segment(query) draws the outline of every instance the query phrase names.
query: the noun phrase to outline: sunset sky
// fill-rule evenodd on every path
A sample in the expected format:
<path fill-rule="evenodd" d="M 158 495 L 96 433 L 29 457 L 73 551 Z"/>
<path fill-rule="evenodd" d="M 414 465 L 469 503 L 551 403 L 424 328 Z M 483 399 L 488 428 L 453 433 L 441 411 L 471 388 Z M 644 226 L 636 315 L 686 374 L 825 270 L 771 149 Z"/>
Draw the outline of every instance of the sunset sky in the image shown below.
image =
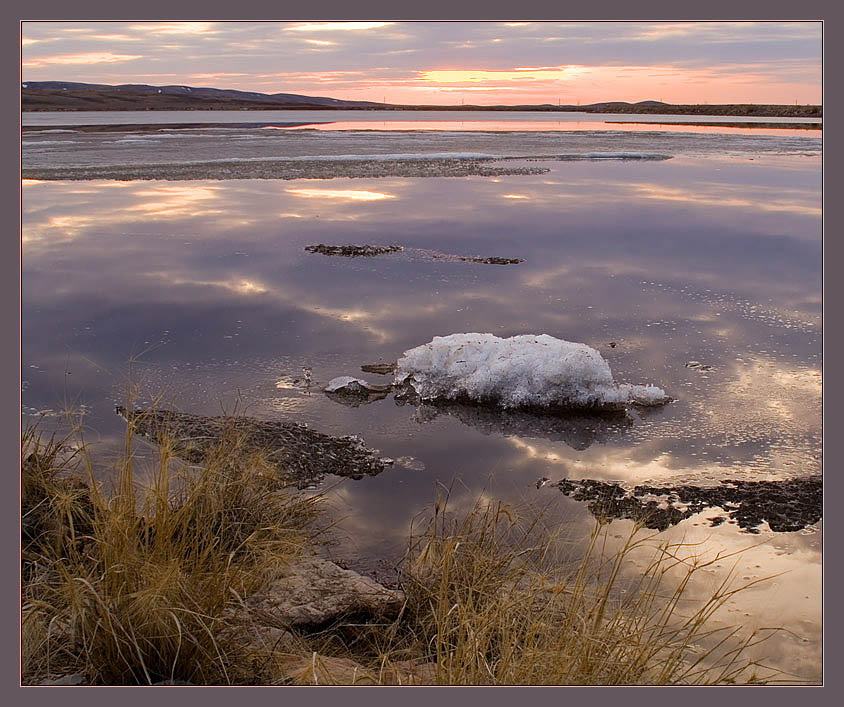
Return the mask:
<path fill-rule="evenodd" d="M 22 28 L 22 81 L 57 80 L 111 84 L 128 83 L 201 86 L 273 93 L 280 92 L 394 103 L 493 104 L 661 100 L 672 103 L 821 103 L 821 22 L 701 22 L 677 23 L 616 22 L 24 22 Z"/>

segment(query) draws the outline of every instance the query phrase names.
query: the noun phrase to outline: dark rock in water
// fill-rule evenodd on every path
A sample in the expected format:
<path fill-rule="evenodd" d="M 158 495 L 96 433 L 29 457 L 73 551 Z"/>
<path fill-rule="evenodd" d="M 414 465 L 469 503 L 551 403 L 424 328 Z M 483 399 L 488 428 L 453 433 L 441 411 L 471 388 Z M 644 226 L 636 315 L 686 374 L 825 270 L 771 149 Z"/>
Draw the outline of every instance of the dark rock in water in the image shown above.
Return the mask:
<path fill-rule="evenodd" d="M 397 365 L 396 361 L 391 363 L 368 364 L 360 366 L 363 372 L 373 373 L 381 375 L 385 375 L 392 374 L 395 370 Z"/>
<path fill-rule="evenodd" d="M 705 372 L 713 370 L 713 366 L 709 365 L 702 364 L 697 361 L 690 361 L 685 364 L 685 367 L 701 372 Z"/>
<path fill-rule="evenodd" d="M 458 263 L 459 262 L 469 262 L 483 264 L 501 265 L 518 264 L 525 261 L 521 258 L 504 258 L 495 256 L 487 257 L 461 255 L 452 253 L 448 253 L 435 250 L 414 248 L 413 250 L 427 259 L 434 260 L 439 260 Z"/>
<path fill-rule="evenodd" d="M 710 507 L 720 507 L 744 530 L 757 533 L 756 527 L 766 521 L 774 532 L 787 532 L 800 530 L 820 520 L 822 516 L 822 476 L 813 476 L 782 481 L 752 481 L 724 480 L 720 486 L 704 487 L 687 485 L 671 487 L 636 486 L 631 493 L 619 484 L 588 479 L 579 481 L 563 480 L 554 485 L 571 498 L 588 503 L 589 510 L 599 519 L 627 518 L 642 523 L 645 527 L 662 530 Z M 721 525 L 723 517 L 709 518 L 712 526 Z M 653 497 L 665 497 L 662 502 L 655 501 Z"/>
<path fill-rule="evenodd" d="M 459 256 L 459 259 L 463 261 L 485 264 L 505 265 L 510 264 L 518 264 L 525 261 L 524 259 L 516 258 L 486 257 L 477 257 Z"/>
<path fill-rule="evenodd" d="M 358 257 L 374 257 L 379 255 L 402 251 L 403 247 L 398 245 L 384 246 L 360 245 L 329 245 L 320 244 L 316 245 L 305 246 L 305 250 L 309 252 L 333 256 Z"/>
<path fill-rule="evenodd" d="M 348 376 L 341 376 L 331 380 L 324 390 L 326 396 L 336 402 L 352 407 L 357 407 L 363 404 L 368 404 L 385 398 L 393 389 L 392 384 L 373 384 L 366 381 Z"/>
<path fill-rule="evenodd" d="M 200 463 L 222 442 L 238 442 L 237 449 L 244 457 L 256 452 L 264 453 L 275 466 L 281 478 L 292 485 L 302 488 L 321 482 L 326 474 L 357 479 L 381 473 L 387 464 L 375 451 L 365 446 L 363 440 L 355 436 L 334 437 L 311 429 L 301 424 L 232 416 L 212 417 L 161 410 L 135 410 L 129 413 L 121 406 L 115 410 L 131 424 L 135 432 L 156 443 L 168 439 L 179 457 L 193 463 Z"/>

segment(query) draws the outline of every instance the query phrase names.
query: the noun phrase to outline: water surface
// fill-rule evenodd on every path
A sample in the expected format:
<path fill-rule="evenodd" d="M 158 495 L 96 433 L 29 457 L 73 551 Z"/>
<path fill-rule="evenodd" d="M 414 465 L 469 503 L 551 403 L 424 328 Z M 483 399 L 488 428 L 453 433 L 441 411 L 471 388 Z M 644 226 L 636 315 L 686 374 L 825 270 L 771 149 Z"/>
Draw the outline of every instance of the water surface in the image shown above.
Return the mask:
<path fill-rule="evenodd" d="M 678 152 L 663 161 L 542 161 L 546 174 L 467 178 L 195 181 L 25 181 L 23 194 L 23 397 L 25 421 L 56 411 L 66 401 L 85 406 L 86 435 L 105 460 L 119 445 L 122 422 L 112 411 L 123 400 L 129 359 L 144 402 L 160 395 L 183 411 L 212 415 L 235 407 L 255 417 L 298 421 L 330 434 L 358 434 L 388 457 L 416 460 L 360 481 L 345 480 L 330 493 L 348 541 L 332 553 L 393 558 L 401 554 L 410 522 L 432 501 L 436 482 L 452 487 L 452 507 L 465 508 L 480 495 L 551 507 L 549 518 L 581 536 L 593 521 L 584 506 L 536 483 L 537 478 L 710 483 L 725 479 L 782 479 L 821 472 L 821 172 L 816 140 L 806 152 L 773 136 L 758 136 L 760 149 L 708 150 L 706 156 Z M 395 361 L 405 349 L 457 332 L 542 333 L 594 346 L 606 357 L 618 381 L 662 386 L 677 401 L 660 410 L 634 414 L 629 425 L 579 429 L 527 420 L 515 425 L 458 410 L 424 411 L 386 399 L 355 408 L 322 395 L 321 386 L 339 374 L 386 380 L 360 371 L 360 364 Z M 740 578 L 788 573 L 752 589 L 725 608 L 724 619 L 752 626 L 786 625 L 794 634 L 780 635 L 761 652 L 774 664 L 811 680 L 820 675 L 820 523 L 796 533 L 743 533 L 731 522 L 711 528 L 711 510 L 669 529 L 663 536 L 700 540 L 712 552 L 756 546 L 741 556 Z M 402 245 L 404 251 L 374 258 L 328 257 L 303 250 L 316 243 Z M 503 266 L 454 261 L 441 254 L 524 258 L 524 263 Z M 731 565 L 725 561 L 711 576 L 714 584 Z M 304 384 L 304 367 L 313 369 L 310 389 Z M 618 536 L 630 523 L 616 520 Z M 687 368 L 691 360 L 712 369 Z"/>

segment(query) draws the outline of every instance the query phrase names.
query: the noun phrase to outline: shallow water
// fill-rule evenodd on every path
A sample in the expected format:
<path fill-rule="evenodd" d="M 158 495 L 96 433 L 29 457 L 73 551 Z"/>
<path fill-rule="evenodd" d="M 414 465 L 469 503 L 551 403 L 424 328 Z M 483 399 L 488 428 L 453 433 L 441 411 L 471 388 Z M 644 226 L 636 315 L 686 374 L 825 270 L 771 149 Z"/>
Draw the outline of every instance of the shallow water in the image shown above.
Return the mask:
<path fill-rule="evenodd" d="M 282 121 L 316 124 L 377 122 L 383 124 L 415 122 L 420 123 L 458 125 L 462 122 L 511 124 L 516 123 L 529 123 L 539 125 L 613 121 L 648 122 L 662 119 L 673 122 L 777 122 L 810 123 L 821 122 L 821 118 L 802 118 L 739 116 L 709 116 L 611 113 L 604 114 L 572 112 L 474 111 L 390 111 L 344 110 L 276 110 L 272 111 L 86 111 L 58 112 L 48 111 L 26 112 L 21 115 L 23 126 L 94 125 L 137 123 L 229 122 L 234 123 L 266 121 L 271 122 Z"/>
<path fill-rule="evenodd" d="M 122 399 L 129 358 L 144 402 L 159 394 L 183 411 L 212 415 L 235 407 L 255 417 L 299 421 L 330 434 L 361 434 L 368 444 L 403 462 L 375 477 L 343 482 L 329 493 L 348 539 L 337 555 L 393 558 L 401 553 L 411 520 L 432 502 L 437 481 L 452 488 L 452 507 L 465 508 L 481 494 L 518 503 L 551 504 L 549 518 L 581 534 L 593 522 L 586 508 L 549 487 L 535 488 L 538 477 L 670 483 L 710 483 L 725 479 L 779 479 L 821 473 L 821 174 L 818 154 L 772 155 L 763 136 L 760 151 L 736 150 L 729 156 L 679 154 L 666 161 L 542 162 L 548 173 L 485 178 L 88 182 L 25 181 L 23 195 L 23 398 L 25 422 L 68 402 L 85 405 L 86 436 L 105 453 L 118 448 L 122 421 L 112 411 Z M 357 407 L 344 406 L 319 391 L 334 376 L 351 375 L 381 383 L 389 378 L 360 372 L 360 365 L 394 361 L 408 348 L 456 332 L 543 333 L 596 347 L 620 382 L 659 384 L 677 401 L 662 409 L 632 415 L 632 424 L 571 429 L 532 419 L 514 421 L 395 405 L 392 397 Z M 820 675 L 820 523 L 797 533 L 746 534 L 729 522 L 710 528 L 711 511 L 685 521 L 663 535 L 705 541 L 706 549 L 731 551 L 763 543 L 741 556 L 742 578 L 790 573 L 752 589 L 725 608 L 725 619 L 758 626 L 784 625 L 797 635 L 778 635 L 761 654 L 807 680 Z M 403 245 L 405 250 L 372 258 L 343 258 L 305 252 L 305 246 L 317 243 Z M 519 264 L 489 265 L 442 258 L 439 254 L 525 259 Z M 310 391 L 304 382 L 303 367 L 313 369 Z M 630 521 L 615 521 L 621 535 Z M 712 368 L 686 367 L 693 360 Z"/>

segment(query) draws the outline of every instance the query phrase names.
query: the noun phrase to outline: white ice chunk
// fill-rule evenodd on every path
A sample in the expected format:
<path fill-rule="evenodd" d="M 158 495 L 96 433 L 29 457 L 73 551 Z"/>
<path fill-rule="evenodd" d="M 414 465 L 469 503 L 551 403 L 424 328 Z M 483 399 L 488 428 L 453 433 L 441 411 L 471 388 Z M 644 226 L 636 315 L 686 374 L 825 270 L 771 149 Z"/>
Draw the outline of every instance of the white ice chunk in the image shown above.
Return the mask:
<path fill-rule="evenodd" d="M 523 335 L 506 338 L 500 338 L 488 333 L 467 333 L 434 338 L 430 343 L 406 351 L 397 363 L 394 382 L 398 385 L 410 385 L 422 399 L 455 399 L 466 398 L 478 402 L 495 404 L 505 408 L 528 406 L 557 406 L 581 408 L 621 408 L 628 404 L 655 405 L 667 402 L 669 398 L 662 389 L 649 385 L 620 385 L 615 382 L 608 364 L 598 351 L 584 344 L 557 339 L 548 335 Z"/>
<path fill-rule="evenodd" d="M 636 404 L 644 406 L 653 406 L 663 404 L 667 401 L 668 397 L 663 389 L 653 385 L 636 385 L 620 384 L 620 388 L 629 390 L 630 396 L 630 402 Z"/>

